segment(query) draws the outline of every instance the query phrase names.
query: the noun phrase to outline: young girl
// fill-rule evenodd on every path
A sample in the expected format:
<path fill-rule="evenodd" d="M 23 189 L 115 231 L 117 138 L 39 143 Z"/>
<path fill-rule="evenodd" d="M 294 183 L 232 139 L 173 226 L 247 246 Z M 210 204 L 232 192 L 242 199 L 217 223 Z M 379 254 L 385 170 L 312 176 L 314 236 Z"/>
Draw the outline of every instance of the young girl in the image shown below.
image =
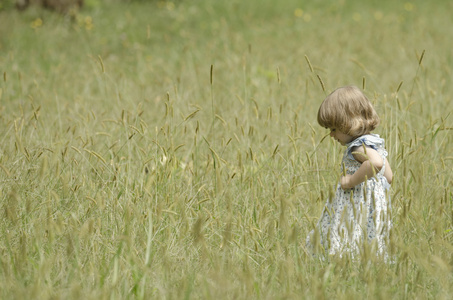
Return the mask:
<path fill-rule="evenodd" d="M 371 103 L 357 87 L 351 86 L 345 86 L 337 89 L 326 98 L 321 105 L 318 112 L 318 124 L 330 130 L 330 136 L 346 148 L 342 161 L 342 176 L 335 190 L 327 201 L 324 209 L 316 227 L 307 238 L 307 246 L 313 252 L 319 242 L 326 252 L 330 255 L 348 253 L 353 255 L 360 252 L 361 247 L 366 240 L 372 247 L 377 247 L 378 254 L 387 256 L 386 249 L 391 222 L 390 217 L 390 200 L 388 192 L 393 175 L 389 162 L 386 158 L 388 154 L 385 148 L 383 139 L 376 134 L 370 134 L 379 125 L 379 118 Z"/>

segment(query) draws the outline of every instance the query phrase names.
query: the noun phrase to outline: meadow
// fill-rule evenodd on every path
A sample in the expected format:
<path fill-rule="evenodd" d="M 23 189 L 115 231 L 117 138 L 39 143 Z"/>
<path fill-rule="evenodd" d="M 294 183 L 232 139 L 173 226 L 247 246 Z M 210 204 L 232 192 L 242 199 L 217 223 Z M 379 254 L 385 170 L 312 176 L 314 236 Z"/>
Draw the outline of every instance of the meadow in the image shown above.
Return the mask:
<path fill-rule="evenodd" d="M 83 9 L 62 15 L 33 6 L 19 13 L 4 1 L 0 9 L 0 299 L 428 299 L 451 299 L 453 295 L 453 109 L 451 77 L 453 69 L 451 1 L 285 1 L 255 0 L 107 1 L 86 0 Z M 328 131 L 317 124 L 316 115 L 320 103 L 331 90 L 350 83 L 360 87 L 375 105 L 382 122 L 375 132 L 385 138 L 394 175 L 391 192 L 393 225 L 390 250 L 395 259 L 387 263 L 366 252 L 358 259 L 313 257 L 306 251 L 305 238 L 316 224 L 329 192 L 339 179 L 342 147 L 328 136 Z"/>

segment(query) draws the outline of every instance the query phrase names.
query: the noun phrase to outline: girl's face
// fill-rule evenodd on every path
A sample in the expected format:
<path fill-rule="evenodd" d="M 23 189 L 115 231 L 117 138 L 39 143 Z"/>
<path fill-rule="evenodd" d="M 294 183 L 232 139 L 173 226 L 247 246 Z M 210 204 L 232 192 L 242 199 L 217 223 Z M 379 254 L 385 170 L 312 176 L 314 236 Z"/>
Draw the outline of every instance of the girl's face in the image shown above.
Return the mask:
<path fill-rule="evenodd" d="M 353 136 L 351 136 L 340 131 L 334 128 L 332 129 L 330 129 L 330 136 L 332 137 L 342 145 L 344 146 L 345 145 L 353 140 Z"/>

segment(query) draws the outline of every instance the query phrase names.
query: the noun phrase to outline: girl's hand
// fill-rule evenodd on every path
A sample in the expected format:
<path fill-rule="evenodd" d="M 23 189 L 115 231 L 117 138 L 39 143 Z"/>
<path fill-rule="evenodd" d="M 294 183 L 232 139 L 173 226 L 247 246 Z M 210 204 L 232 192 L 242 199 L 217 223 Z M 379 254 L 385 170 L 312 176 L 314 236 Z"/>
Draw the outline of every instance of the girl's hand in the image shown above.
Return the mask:
<path fill-rule="evenodd" d="M 351 179 L 352 175 L 344 175 L 346 176 L 342 176 L 340 180 L 341 188 L 344 190 L 350 189 L 354 187 L 355 186 L 351 185 Z"/>

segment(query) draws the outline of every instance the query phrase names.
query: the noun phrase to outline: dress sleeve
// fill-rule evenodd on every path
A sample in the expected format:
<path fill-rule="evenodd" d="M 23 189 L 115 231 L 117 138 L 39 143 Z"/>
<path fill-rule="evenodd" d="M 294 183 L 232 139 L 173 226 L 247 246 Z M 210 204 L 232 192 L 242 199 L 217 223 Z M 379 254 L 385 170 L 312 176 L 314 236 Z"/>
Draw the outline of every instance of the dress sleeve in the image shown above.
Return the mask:
<path fill-rule="evenodd" d="M 371 148 L 375 150 L 385 158 L 388 154 L 386 150 L 385 149 L 385 144 L 384 140 L 377 135 L 366 135 L 356 139 L 349 144 L 348 143 L 347 152 L 347 157 L 352 160 L 356 160 L 355 159 L 352 154 L 354 146 L 355 147 L 364 145 Z"/>

